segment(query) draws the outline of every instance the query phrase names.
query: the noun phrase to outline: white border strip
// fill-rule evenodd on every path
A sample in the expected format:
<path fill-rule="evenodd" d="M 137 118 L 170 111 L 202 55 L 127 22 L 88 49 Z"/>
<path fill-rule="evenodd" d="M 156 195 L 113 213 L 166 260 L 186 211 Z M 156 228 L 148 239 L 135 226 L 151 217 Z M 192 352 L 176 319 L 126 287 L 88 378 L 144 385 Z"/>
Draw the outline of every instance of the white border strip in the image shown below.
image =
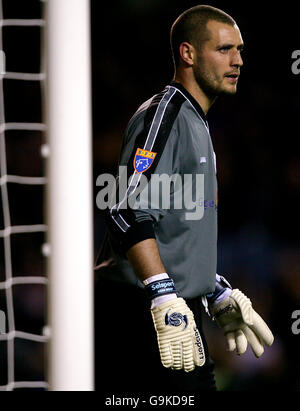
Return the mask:
<path fill-rule="evenodd" d="M 13 277 L 6 281 L 0 282 L 0 290 L 7 289 L 14 285 L 18 285 L 35 284 L 47 285 L 49 280 L 45 277 L 35 277 L 31 276 L 25 277 L 17 276 L 19 277 Z"/>
<path fill-rule="evenodd" d="M 10 26 L 24 26 L 28 27 L 29 26 L 38 26 L 42 27 L 45 25 L 45 21 L 41 19 L 4 19 L 0 21 L 0 29 L 1 27 Z"/>
<path fill-rule="evenodd" d="M 15 80 L 34 81 L 42 81 L 46 79 L 46 74 L 44 73 L 32 73 L 12 72 L 7 72 L 2 75 L 2 77 L 5 79 Z"/>
<path fill-rule="evenodd" d="M 45 124 L 41 123 L 2 123 L 4 124 L 0 124 L 0 133 L 3 133 L 4 131 L 17 130 L 36 131 L 46 131 L 47 128 Z"/>
<path fill-rule="evenodd" d="M 23 226 L 11 226 L 7 227 L 3 230 L 0 230 L 0 238 L 3 238 L 8 237 L 12 234 L 27 233 L 42 232 L 46 232 L 47 230 L 47 225 L 27 225 Z"/>
<path fill-rule="evenodd" d="M 47 178 L 43 177 L 30 177 L 11 175 L 5 175 L 1 177 L 0 178 L 0 186 L 5 184 L 8 183 L 13 183 L 25 185 L 43 185 L 47 183 Z"/>

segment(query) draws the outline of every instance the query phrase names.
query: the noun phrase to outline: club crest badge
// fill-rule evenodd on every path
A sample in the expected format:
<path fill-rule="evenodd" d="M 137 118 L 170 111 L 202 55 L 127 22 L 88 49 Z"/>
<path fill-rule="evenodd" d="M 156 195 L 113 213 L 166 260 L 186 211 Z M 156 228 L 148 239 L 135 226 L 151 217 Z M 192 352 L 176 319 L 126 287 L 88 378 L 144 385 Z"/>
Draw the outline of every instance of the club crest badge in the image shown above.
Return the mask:
<path fill-rule="evenodd" d="M 137 148 L 137 150 L 134 159 L 134 168 L 136 172 L 140 174 L 141 173 L 145 172 L 146 170 L 150 168 L 155 158 L 157 153 L 155 153 L 150 151 Z"/>

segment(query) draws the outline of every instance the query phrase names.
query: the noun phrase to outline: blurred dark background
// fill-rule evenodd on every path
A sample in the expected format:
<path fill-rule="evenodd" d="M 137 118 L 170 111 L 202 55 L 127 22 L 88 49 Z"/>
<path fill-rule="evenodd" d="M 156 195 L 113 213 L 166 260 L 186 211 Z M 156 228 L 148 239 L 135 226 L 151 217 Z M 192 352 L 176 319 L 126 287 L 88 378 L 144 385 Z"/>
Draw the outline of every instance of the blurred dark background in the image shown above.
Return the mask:
<path fill-rule="evenodd" d="M 222 9 L 237 21 L 245 43 L 244 62 L 236 96 L 219 99 L 209 112 L 208 117 L 217 163 L 219 190 L 219 254 L 218 273 L 224 275 L 234 287 L 239 288 L 250 297 L 255 308 L 269 324 L 275 336 L 275 342 L 258 361 L 249 350 L 241 357 L 226 352 L 225 339 L 216 326 L 206 317 L 205 324 L 211 355 L 216 364 L 217 385 L 220 390 L 263 390 L 277 388 L 294 391 L 300 389 L 300 361 L 298 351 L 300 336 L 292 333 L 292 312 L 300 308 L 300 247 L 298 235 L 300 174 L 299 151 L 300 76 L 292 73 L 292 52 L 300 48 L 296 3 L 287 2 L 274 6 L 263 7 L 261 2 L 204 2 Z M 163 88 L 172 79 L 173 71 L 169 42 L 169 30 L 176 17 L 186 9 L 200 3 L 186 0 L 120 0 L 105 3 L 98 0 L 91 0 L 92 79 L 93 101 L 93 176 L 94 200 L 97 193 L 96 178 L 103 173 L 116 173 L 121 142 L 128 121 L 139 105 Z M 44 138 L 42 132 L 22 131 L 6 131 L 5 136 L 8 174 L 39 177 L 46 173 L 40 151 Z M 39 72 L 41 28 L 25 27 L 3 27 L 3 49 L 6 55 L 6 72 Z M 42 122 L 42 91 L 40 83 L 3 79 L 6 122 Z M 13 289 L 16 329 L 41 335 L 45 320 L 45 287 L 41 285 L 14 285 Z M 44 259 L 41 249 L 45 239 L 42 233 L 11 236 L 13 276 L 46 276 Z M 43 187 L 24 186 L 8 183 L 8 190 L 12 225 L 43 224 Z M 15 380 L 45 380 L 45 344 L 15 339 Z M 2 0 L 4 18 L 41 18 L 43 3 L 38 0 Z M 97 209 L 94 201 L 94 243 L 95 255 L 101 245 L 105 231 L 102 213 Z M 0 341 L 0 386 L 7 383 L 6 341 Z M 4 246 L 0 236 L 0 283 L 5 281 Z M 0 289 L 0 309 L 7 311 L 5 290 Z M 0 231 L 4 226 L 2 204 L 0 200 Z"/>

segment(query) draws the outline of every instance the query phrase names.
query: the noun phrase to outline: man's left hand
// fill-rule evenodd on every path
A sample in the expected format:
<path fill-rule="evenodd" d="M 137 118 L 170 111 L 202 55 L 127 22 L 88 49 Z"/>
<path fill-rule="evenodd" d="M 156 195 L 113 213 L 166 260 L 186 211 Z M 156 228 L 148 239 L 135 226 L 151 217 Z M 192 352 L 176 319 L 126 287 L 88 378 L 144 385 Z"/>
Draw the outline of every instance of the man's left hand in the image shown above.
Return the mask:
<path fill-rule="evenodd" d="M 238 289 L 234 289 L 229 296 L 222 301 L 221 302 L 209 304 L 209 309 L 211 314 L 215 319 L 220 328 L 223 330 L 228 342 L 228 350 L 232 351 L 236 350 L 239 355 L 245 352 L 249 343 L 255 356 L 259 357 L 263 354 L 264 350 L 263 344 L 271 346 L 274 340 L 273 335 L 269 328 L 262 318 L 256 312 L 252 307 L 251 301 Z"/>

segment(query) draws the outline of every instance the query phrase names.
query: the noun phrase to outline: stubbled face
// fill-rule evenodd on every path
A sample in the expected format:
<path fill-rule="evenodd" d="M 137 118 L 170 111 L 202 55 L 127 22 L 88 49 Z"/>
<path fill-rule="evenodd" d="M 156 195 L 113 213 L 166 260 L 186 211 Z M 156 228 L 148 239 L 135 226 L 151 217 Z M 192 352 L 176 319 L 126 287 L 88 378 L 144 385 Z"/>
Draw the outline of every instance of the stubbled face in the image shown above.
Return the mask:
<path fill-rule="evenodd" d="M 208 96 L 212 97 L 224 94 L 232 95 L 236 93 L 238 80 L 240 73 L 240 69 L 243 64 L 241 53 L 244 44 L 239 29 L 237 25 L 233 26 L 215 21 L 209 21 L 206 26 L 210 33 L 210 39 L 203 44 L 199 53 L 196 58 L 196 61 L 193 67 L 195 78 L 200 87 Z"/>

